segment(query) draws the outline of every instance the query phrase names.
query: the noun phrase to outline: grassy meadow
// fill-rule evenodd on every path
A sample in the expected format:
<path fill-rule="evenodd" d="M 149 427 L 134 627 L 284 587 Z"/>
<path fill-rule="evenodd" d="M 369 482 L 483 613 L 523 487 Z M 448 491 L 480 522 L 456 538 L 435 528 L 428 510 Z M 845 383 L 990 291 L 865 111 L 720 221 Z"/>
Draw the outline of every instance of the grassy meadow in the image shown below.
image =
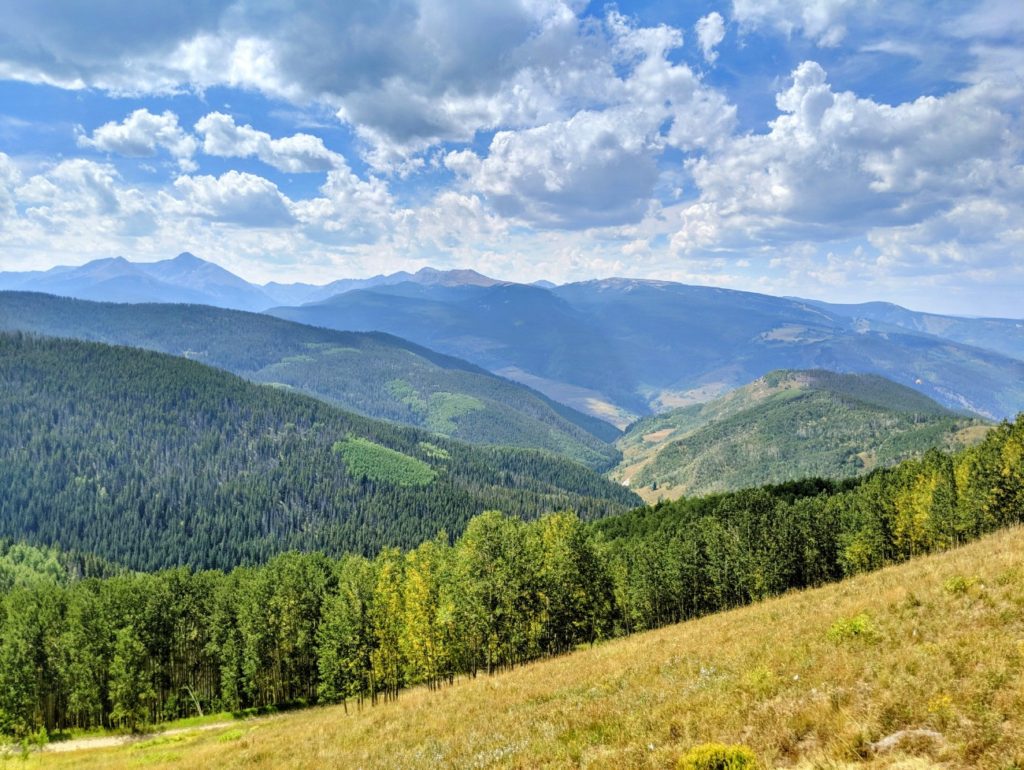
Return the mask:
<path fill-rule="evenodd" d="M 831 768 L 973 768 L 1007 770 L 1024 764 L 1024 531 L 1016 527 L 965 547 L 831 585 L 609 643 L 493 676 L 461 681 L 437 691 L 415 689 L 377 707 L 323 707 L 210 729 L 153 737 L 123 747 L 40 754 L 9 761 L 23 767 L 437 768 L 509 767 L 670 768 L 692 747 L 707 742 L 742 744 L 752 749 L 762 767 Z"/>

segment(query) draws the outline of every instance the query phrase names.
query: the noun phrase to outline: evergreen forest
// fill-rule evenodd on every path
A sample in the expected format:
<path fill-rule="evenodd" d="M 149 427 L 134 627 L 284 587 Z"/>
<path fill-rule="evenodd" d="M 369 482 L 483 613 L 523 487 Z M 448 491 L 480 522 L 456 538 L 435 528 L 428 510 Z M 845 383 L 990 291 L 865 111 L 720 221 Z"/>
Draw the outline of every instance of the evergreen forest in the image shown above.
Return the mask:
<path fill-rule="evenodd" d="M 281 551 L 318 549 L 335 556 L 348 552 L 370 555 L 387 546 L 411 548 L 442 530 L 458 535 L 471 517 L 489 509 L 515 511 L 528 519 L 555 510 L 574 509 L 585 519 L 621 512 L 640 503 L 629 490 L 568 459 L 535 449 L 473 446 L 410 427 L 369 419 L 287 390 L 252 383 L 199 363 L 149 351 L 14 333 L 0 336 L 0 536 L 91 554 L 129 568 L 150 570 L 180 565 L 224 569 L 262 562 Z"/>

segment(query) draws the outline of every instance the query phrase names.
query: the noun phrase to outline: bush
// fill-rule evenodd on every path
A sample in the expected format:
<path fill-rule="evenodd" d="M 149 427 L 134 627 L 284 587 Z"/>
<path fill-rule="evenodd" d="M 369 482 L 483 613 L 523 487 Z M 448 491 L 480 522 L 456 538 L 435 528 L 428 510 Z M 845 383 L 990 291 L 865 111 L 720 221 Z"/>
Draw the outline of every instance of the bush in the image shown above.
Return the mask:
<path fill-rule="evenodd" d="M 693 747 L 680 759 L 677 766 L 678 770 L 754 770 L 757 766 L 757 759 L 753 752 L 747 747 L 740 745 L 727 745 L 715 743 L 710 743 Z"/>
<path fill-rule="evenodd" d="M 944 582 L 944 590 L 948 593 L 954 595 L 964 595 L 971 591 L 979 582 L 978 577 L 966 577 L 957 575 Z"/>
<path fill-rule="evenodd" d="M 868 640 L 874 640 L 877 635 L 869 615 L 865 613 L 861 613 L 856 616 L 838 620 L 832 624 L 828 632 L 828 638 L 834 642 L 857 639 Z"/>

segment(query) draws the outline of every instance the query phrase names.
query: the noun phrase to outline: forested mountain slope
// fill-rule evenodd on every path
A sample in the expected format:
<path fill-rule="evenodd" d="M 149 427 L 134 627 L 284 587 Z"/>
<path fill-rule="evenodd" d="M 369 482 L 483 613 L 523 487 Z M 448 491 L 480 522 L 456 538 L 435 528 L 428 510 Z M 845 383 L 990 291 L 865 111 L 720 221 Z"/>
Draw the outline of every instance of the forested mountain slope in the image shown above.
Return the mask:
<path fill-rule="evenodd" d="M 705 401 L 777 369 L 823 369 L 852 373 L 876 373 L 919 391 L 949 407 L 973 411 L 991 418 L 1011 417 L 1024 406 L 1024 361 L 997 352 L 909 330 L 864 328 L 857 320 L 807 302 L 746 292 L 657 281 L 612 279 L 563 285 L 552 289 L 512 285 L 443 287 L 401 284 L 348 292 L 319 303 L 268 311 L 280 317 L 335 328 L 388 331 L 526 383 L 561 401 L 619 424 L 653 411 Z"/>
<path fill-rule="evenodd" d="M 206 709 L 390 698 L 409 685 L 431 685 L 429 713 L 422 693 L 412 695 L 409 731 L 373 729 L 402 713 L 388 706 L 365 722 L 333 724 L 337 738 L 289 736 L 275 749 L 254 735 L 233 749 L 259 746 L 254 762 L 303 766 L 337 760 L 340 764 L 437 766 L 440 757 L 459 767 L 481 754 L 522 768 L 591 752 L 611 767 L 650 762 L 651 745 L 679 751 L 725 734 L 752 744 L 765 760 L 831 758 L 866 756 L 887 735 L 924 726 L 941 732 L 934 756 L 996 769 L 1022 733 L 1014 721 L 1022 706 L 1018 663 L 1024 593 L 1018 530 L 974 546 L 967 560 L 955 554 L 810 594 L 794 592 L 946 549 L 1020 523 L 1024 514 L 1024 423 L 996 425 L 981 444 L 951 455 L 938 452 L 844 483 L 813 480 L 643 508 L 587 524 L 565 513 L 527 522 L 491 511 L 474 518 L 454 544 L 435 538 L 404 554 L 389 548 L 373 559 L 283 553 L 261 567 L 196 573 L 183 569 L 67 583 L 40 581 L 10 590 L 0 598 L 0 731 L 16 734 L 68 726 L 112 725 L 126 727 Z M 524 686 L 521 669 L 483 681 L 477 704 L 448 726 L 449 713 L 476 685 L 443 688 L 457 676 L 501 671 L 619 634 L 638 632 L 785 594 L 780 601 L 619 645 L 606 645 L 540 669 L 549 684 L 558 667 L 557 693 Z M 174 755 L 182 764 L 210 765 L 212 754 Z M 322 711 L 301 715 L 304 722 L 326 719 Z"/>
<path fill-rule="evenodd" d="M 346 333 L 287 322 L 269 316 L 197 305 L 96 303 L 32 293 L 0 292 L 0 330 L 14 330 L 141 347 L 190 358 L 231 371 L 251 380 L 288 386 L 367 416 L 410 424 L 468 442 L 546 449 L 604 471 L 618 460 L 618 452 L 607 443 L 619 434 L 609 424 L 555 402 L 533 390 L 494 375 L 474 365 L 382 333 Z"/>
<path fill-rule="evenodd" d="M 424 431 L 360 417 L 305 396 L 254 384 L 195 362 L 141 350 L 0 333 L 0 534 L 92 553 L 126 566 L 148 568 L 182 564 L 225 567 L 262 560 L 282 550 L 318 548 L 330 552 L 373 552 L 385 545 L 412 546 L 444 529 L 455 535 L 471 516 L 489 508 L 510 511 L 529 517 L 548 510 L 575 509 L 588 518 L 618 511 L 639 501 L 631 492 L 577 464 L 537 450 L 475 447 L 435 436 Z"/>
<path fill-rule="evenodd" d="M 709 402 L 673 410 L 636 422 L 617 443 L 625 458 L 611 475 L 650 501 L 718 492 L 809 477 L 846 478 L 919 455 L 931 448 L 954 449 L 981 439 L 988 427 L 983 421 L 950 411 L 920 393 L 876 375 L 838 374 L 821 370 L 799 371 L 781 370 Z"/>
<path fill-rule="evenodd" d="M 611 340 L 594 327 L 594 321 L 545 288 L 515 284 L 446 287 L 405 283 L 346 292 L 318 303 L 271 309 L 270 314 L 303 323 L 338 329 L 386 331 L 446 353 L 464 358 L 507 377 L 526 381 L 549 396 L 592 414 L 614 417 L 616 409 L 645 410 L 645 401 L 637 393 L 635 373 Z M 583 396 L 565 392 L 565 387 L 590 389 L 593 399 Z"/>

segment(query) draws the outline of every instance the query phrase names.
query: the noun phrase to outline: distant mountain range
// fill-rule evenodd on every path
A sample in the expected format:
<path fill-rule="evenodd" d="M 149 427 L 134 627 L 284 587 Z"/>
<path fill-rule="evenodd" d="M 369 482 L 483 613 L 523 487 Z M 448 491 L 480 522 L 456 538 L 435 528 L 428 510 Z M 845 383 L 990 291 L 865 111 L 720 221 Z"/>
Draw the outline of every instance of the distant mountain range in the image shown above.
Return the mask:
<path fill-rule="evenodd" d="M 314 325 L 340 329 L 386 331 L 448 354 L 460 356 L 495 372 L 527 384 L 550 397 L 624 427 L 636 417 L 673 407 L 706 401 L 777 369 L 825 369 L 839 372 L 879 374 L 917 390 L 951 408 L 970 410 L 988 418 L 1009 417 L 1024 409 L 1024 360 L 931 334 L 907 330 L 875 330 L 850 317 L 804 301 L 745 292 L 656 281 L 611 279 L 569 284 L 550 289 L 512 284 L 446 287 L 405 283 L 350 291 L 319 303 L 268 311 L 277 316 Z M 1006 337 L 1022 333 L 1007 322 Z"/>
<path fill-rule="evenodd" d="M 622 427 L 650 412 L 706 401 L 776 369 L 822 369 L 854 373 L 876 373 L 913 388 L 949 407 L 969 410 L 989 418 L 1009 417 L 1024 409 L 1024 320 L 958 318 L 917 312 L 887 304 L 841 305 L 660 281 L 609 279 L 555 286 L 543 281 L 528 285 L 498 281 L 470 270 L 402 272 L 365 279 L 343 279 L 320 287 L 309 284 L 253 284 L 187 253 L 174 259 L 145 265 L 118 258 L 35 273 L 0 273 L 0 289 L 20 289 L 117 302 L 185 302 L 268 312 L 285 319 L 339 330 L 388 332 L 523 383 L 559 402 Z"/>
<path fill-rule="evenodd" d="M 790 481 L 812 476 L 839 479 L 858 475 L 917 456 L 931 448 L 954 449 L 982 440 L 990 425 L 949 410 L 916 391 L 875 375 L 838 374 L 819 370 L 773 372 L 710 402 L 676 409 L 636 422 L 617 443 L 623 454 L 623 462 L 609 476 L 629 486 L 648 502 Z"/>
<path fill-rule="evenodd" d="M 99 303 L 25 292 L 0 292 L 0 331 L 17 331 L 140 347 L 189 358 L 230 371 L 251 380 L 297 390 L 364 415 L 420 427 L 467 442 L 543 449 L 578 461 L 594 469 L 605 470 L 616 463 L 620 454 L 608 443 L 620 434 L 612 425 L 559 404 L 522 385 L 494 375 L 477 366 L 383 333 L 349 333 L 301 325 L 266 315 L 197 305 Z"/>
<path fill-rule="evenodd" d="M 1020 359 L 1024 359 L 1024 320 L 989 318 L 964 318 L 912 311 L 891 303 L 873 302 L 858 304 L 837 304 L 806 300 L 833 313 L 851 318 L 859 329 L 882 331 L 895 331 L 906 330 L 923 333 L 998 352 Z"/>
<path fill-rule="evenodd" d="M 249 283 L 223 268 L 187 253 L 181 253 L 177 258 L 151 263 L 137 263 L 118 257 L 93 261 L 79 267 L 56 267 L 46 271 L 20 273 L 0 272 L 0 290 L 33 291 L 92 300 L 116 302 L 170 302 L 204 304 L 250 310 L 260 310 L 277 303 L 259 287 Z"/>
<path fill-rule="evenodd" d="M 273 282 L 263 285 L 252 284 L 224 269 L 184 251 L 175 258 L 151 263 L 132 262 L 122 257 L 95 260 L 78 267 L 59 266 L 46 271 L 0 272 L 0 289 L 40 292 L 88 300 L 127 303 L 144 303 L 148 302 L 205 304 L 217 307 L 257 311 L 280 305 L 301 304 L 318 301 L 349 291 L 409 282 L 426 285 L 453 286 L 460 285 L 491 286 L 501 283 L 471 270 L 442 271 L 427 267 L 415 273 L 400 272 L 363 279 L 342 279 L 323 285 L 301 283 L 285 284 Z"/>
<path fill-rule="evenodd" d="M 379 275 L 365 279 L 342 279 L 323 285 L 318 285 L 299 283 L 291 284 L 269 283 L 261 287 L 266 294 L 274 298 L 274 305 L 297 305 L 322 301 L 338 294 L 356 290 L 407 283 L 442 286 L 456 286 L 465 285 L 486 287 L 497 285 L 503 282 L 485 276 L 473 270 L 461 269 L 443 271 L 425 267 L 415 273 L 401 271 L 386 275 Z"/>

